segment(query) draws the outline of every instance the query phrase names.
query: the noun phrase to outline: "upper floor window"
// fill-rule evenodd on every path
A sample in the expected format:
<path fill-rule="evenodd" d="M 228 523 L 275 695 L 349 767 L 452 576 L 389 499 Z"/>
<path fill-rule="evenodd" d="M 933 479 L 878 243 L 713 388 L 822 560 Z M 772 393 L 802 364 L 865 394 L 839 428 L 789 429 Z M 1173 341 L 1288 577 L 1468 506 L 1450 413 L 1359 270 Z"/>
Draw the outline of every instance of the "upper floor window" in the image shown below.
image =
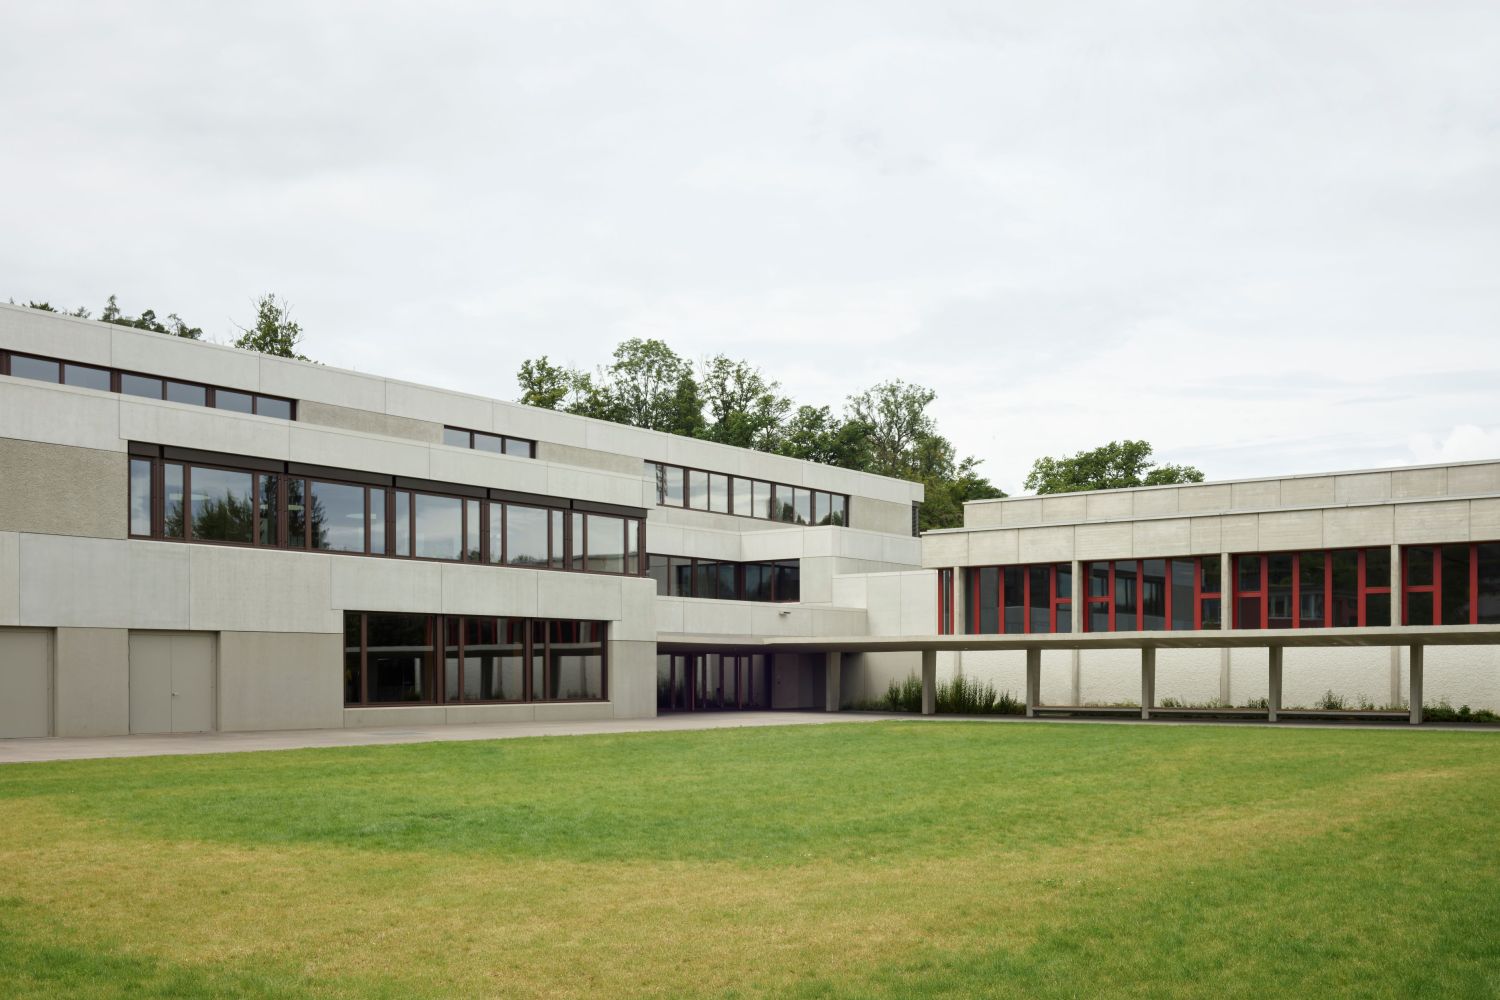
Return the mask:
<path fill-rule="evenodd" d="M 579 571 L 637 576 L 643 573 L 644 518 L 621 513 L 573 510 L 571 501 L 521 503 L 476 487 L 432 485 L 420 488 L 386 477 L 333 470 L 301 471 L 295 465 L 255 459 L 201 458 L 151 446 L 132 446 L 151 454 L 131 454 L 129 477 L 129 524 L 131 536 L 154 538 Z"/>
<path fill-rule="evenodd" d="M 740 563 L 732 561 L 652 554 L 648 558 L 647 574 L 656 580 L 658 595 L 718 599 L 775 602 L 797 602 L 800 598 L 800 560 Z"/>
<path fill-rule="evenodd" d="M 1380 626 L 1391 625 L 1390 548 L 1373 548 L 1244 554 L 1233 556 L 1235 610 L 1234 623 L 1238 629 L 1284 629 Z"/>
<path fill-rule="evenodd" d="M 0 353 L 0 374 L 40 381 L 205 407 L 215 408 L 287 420 L 294 419 L 294 400 L 203 384 L 5 351 Z"/>
<path fill-rule="evenodd" d="M 1072 627 L 1072 572 L 1070 563 L 965 568 L 966 634 L 1034 634 L 1070 632 Z"/>
<path fill-rule="evenodd" d="M 1455 625 L 1500 623 L 1500 543 L 1488 542 L 1425 546 L 1405 546 L 1402 550 L 1402 582 L 1403 622 L 1408 625 Z"/>
<path fill-rule="evenodd" d="M 1220 629 L 1222 620 L 1221 571 L 1219 556 L 1181 558 L 1102 561 L 1084 563 L 1082 569 L 1086 583 L 1084 628 L 1090 632 Z"/>
<path fill-rule="evenodd" d="M 529 439 L 445 426 L 442 439 L 445 445 L 519 457 L 534 458 L 536 451 L 536 442 Z"/>
<path fill-rule="evenodd" d="M 844 526 L 848 524 L 849 499 L 847 495 L 648 461 L 645 465 L 647 474 L 654 480 L 656 504 L 795 524 Z"/>

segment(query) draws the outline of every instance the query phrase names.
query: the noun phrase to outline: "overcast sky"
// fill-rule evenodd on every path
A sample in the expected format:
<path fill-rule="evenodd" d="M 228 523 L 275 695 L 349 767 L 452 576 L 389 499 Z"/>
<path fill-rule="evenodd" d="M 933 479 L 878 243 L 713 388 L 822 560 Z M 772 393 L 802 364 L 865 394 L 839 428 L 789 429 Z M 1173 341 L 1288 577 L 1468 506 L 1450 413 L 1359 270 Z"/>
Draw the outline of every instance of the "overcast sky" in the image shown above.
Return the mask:
<path fill-rule="evenodd" d="M 1163 460 L 1198 464 L 1212 479 L 1500 455 L 1500 2 L 815 3 L 209 4 L 136 2 L 10 4 L 0 32 L 0 296 L 95 309 L 114 291 L 127 311 L 174 311 L 222 341 L 250 319 L 252 296 L 271 289 L 292 301 L 310 355 L 326 363 L 513 399 L 518 362 L 539 354 L 593 368 L 626 336 L 659 337 L 690 358 L 721 351 L 759 364 L 799 401 L 833 404 L 876 381 L 899 376 L 937 389 L 940 427 L 1002 487 L 1016 492 L 1032 460 L 1126 437 L 1150 439 Z"/>

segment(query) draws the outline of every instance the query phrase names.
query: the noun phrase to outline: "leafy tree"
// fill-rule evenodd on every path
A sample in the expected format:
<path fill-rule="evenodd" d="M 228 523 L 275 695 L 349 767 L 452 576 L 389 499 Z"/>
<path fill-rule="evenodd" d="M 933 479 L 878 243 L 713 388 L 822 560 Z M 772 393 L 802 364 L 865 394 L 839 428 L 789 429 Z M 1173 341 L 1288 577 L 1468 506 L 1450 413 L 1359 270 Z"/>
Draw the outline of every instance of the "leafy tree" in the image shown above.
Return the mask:
<path fill-rule="evenodd" d="M 743 361 L 734 361 L 721 354 L 710 358 L 704 365 L 700 386 L 701 395 L 708 412 L 708 419 L 700 436 L 708 440 L 740 447 L 768 450 L 776 440 L 792 404 L 790 399 L 779 394 L 780 384 L 766 379 L 760 370 Z"/>
<path fill-rule="evenodd" d="M 803 404 L 783 424 L 774 451 L 788 457 L 853 469 L 864 469 L 867 464 L 867 428 L 857 420 L 845 420 L 835 415 L 829 406 L 815 407 Z"/>
<path fill-rule="evenodd" d="M 251 328 L 240 328 L 242 333 L 233 346 L 238 348 L 275 356 L 307 361 L 311 359 L 295 351 L 302 337 L 302 328 L 291 317 L 290 304 L 271 293 L 267 293 L 256 300 L 256 320 Z"/>
<path fill-rule="evenodd" d="M 868 455 L 864 470 L 882 475 L 911 479 L 917 478 L 921 461 L 918 451 L 924 439 L 936 433 L 935 423 L 925 408 L 937 398 L 935 391 L 897 379 L 878 384 L 865 392 L 849 397 L 847 404 L 848 419 L 858 422 L 865 429 Z"/>
<path fill-rule="evenodd" d="M 111 294 L 99 316 L 99 321 L 144 330 L 197 340 L 202 338 L 203 332 L 201 328 L 189 326 L 174 313 L 168 315 L 165 323 L 158 320 L 153 309 L 145 309 L 139 317 L 128 316 L 119 308 L 116 295 Z"/>
<path fill-rule="evenodd" d="M 528 359 L 523 362 L 518 374 L 518 381 L 523 391 L 519 403 L 556 411 L 574 390 L 577 372 L 551 363 L 545 354 L 537 359 Z"/>
<path fill-rule="evenodd" d="M 1203 482 L 1204 474 L 1196 467 L 1184 465 L 1156 465 L 1151 462 L 1152 446 L 1144 440 L 1114 441 L 1095 449 L 1060 458 L 1044 457 L 1036 460 L 1024 483 L 1026 490 L 1041 494 L 1111 489 L 1150 485 Z"/>

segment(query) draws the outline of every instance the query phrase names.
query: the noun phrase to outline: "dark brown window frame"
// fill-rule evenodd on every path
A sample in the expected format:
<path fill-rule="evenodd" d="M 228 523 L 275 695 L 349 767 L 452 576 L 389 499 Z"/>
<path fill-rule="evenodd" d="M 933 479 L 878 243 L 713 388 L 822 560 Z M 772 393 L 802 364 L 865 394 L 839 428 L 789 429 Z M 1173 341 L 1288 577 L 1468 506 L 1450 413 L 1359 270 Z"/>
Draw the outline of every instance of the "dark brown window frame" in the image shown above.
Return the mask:
<path fill-rule="evenodd" d="M 670 577 L 671 560 L 686 560 L 690 565 L 689 577 L 695 591 L 698 577 L 698 564 L 703 563 L 717 566 L 732 565 L 735 569 L 735 597 L 700 597 L 695 594 L 670 594 L 670 578 L 666 595 L 657 595 L 693 599 L 718 600 L 730 600 L 760 604 L 778 604 L 800 603 L 800 559 L 793 558 L 776 560 L 739 561 L 654 552 L 648 554 L 646 563 L 649 576 L 650 558 L 668 559 L 668 572 Z M 745 592 L 745 570 L 749 567 L 763 567 L 772 569 L 771 584 L 771 597 L 765 601 L 742 596 Z M 774 569 L 794 563 L 798 573 L 798 596 L 794 598 L 783 598 L 776 595 L 777 579 Z"/>
<path fill-rule="evenodd" d="M 287 551 L 565 572 L 614 577 L 644 577 L 647 563 L 645 511 L 591 502 L 533 496 L 480 487 L 414 481 L 399 477 L 305 466 L 301 464 L 214 454 L 131 442 L 128 458 L 151 462 L 151 535 L 130 532 L 129 474 L 125 510 L 127 536 L 162 541 Z M 165 535 L 165 465 L 183 464 L 185 493 L 189 488 L 192 466 L 251 475 L 253 510 L 250 543 L 193 537 L 187 515 L 182 537 Z M 311 484 L 315 482 L 365 489 L 364 551 L 311 548 L 312 517 L 304 517 L 302 545 L 291 545 L 288 494 L 292 481 L 301 481 L 304 507 L 311 505 Z M 396 550 L 396 511 L 398 494 L 460 500 L 461 556 L 455 559 L 416 555 L 416 501 L 407 502 L 407 553 Z M 549 560 L 546 564 L 512 564 L 490 559 L 490 524 L 493 506 L 500 505 L 502 558 L 505 553 L 504 517 L 510 505 L 547 510 Z M 624 570 L 619 572 L 588 569 L 588 518 L 586 514 L 620 519 Z M 262 475 L 278 476 L 275 543 L 262 544 Z M 563 516 L 562 566 L 554 565 L 556 513 L 580 515 L 584 527 L 576 561 L 572 557 L 574 542 L 573 518 Z M 372 552 L 372 509 L 383 497 L 384 552 Z M 471 503 L 478 508 L 478 555 L 469 550 Z M 636 531 L 634 564 L 630 559 L 630 531 Z"/>
<path fill-rule="evenodd" d="M 274 419 L 296 420 L 297 400 L 251 390 L 238 389 L 186 379 L 100 365 L 6 349 L 0 351 L 0 375 L 10 376 L 12 356 L 58 364 L 60 381 L 56 383 L 44 382 L 38 384 L 64 384 L 62 366 L 69 365 L 105 372 L 109 375 L 111 393 L 146 399 L 153 397 L 122 393 L 122 375 L 157 380 L 162 386 L 160 401 L 175 402 L 166 398 L 168 383 L 202 389 L 206 392 L 203 408 L 217 409 L 217 393 L 221 391 L 250 397 L 252 414 Z M 284 418 L 259 412 L 262 399 L 288 404 L 288 416 Z M 228 409 L 224 412 L 243 412 Z M 188 403 L 178 405 L 198 405 Z"/>
<path fill-rule="evenodd" d="M 348 616 L 357 615 L 360 620 L 360 702 L 344 701 L 345 708 L 388 708 L 481 705 L 555 704 L 596 704 L 609 702 L 609 622 L 605 620 L 548 618 L 499 615 L 450 615 L 426 613 L 345 610 L 344 638 L 347 642 Z M 369 618 L 371 614 L 422 614 L 427 619 L 426 632 L 431 637 L 428 644 L 432 674 L 432 698 L 418 701 L 400 702 L 373 702 L 369 700 L 368 642 Z M 522 679 L 523 697 L 519 699 L 467 699 L 463 697 L 462 667 L 465 659 L 465 621 L 471 618 L 506 619 L 522 623 Z M 543 670 L 543 697 L 535 697 L 533 672 L 537 626 L 541 626 L 544 663 L 550 661 L 553 625 L 584 625 L 593 625 L 599 627 L 600 683 L 601 695 L 597 698 L 549 698 L 547 690 L 547 670 Z M 446 622 L 451 619 L 458 623 L 459 697 L 451 702 L 446 699 Z M 341 645 L 341 658 L 349 647 Z"/>
<path fill-rule="evenodd" d="M 662 469 L 675 469 L 683 473 L 683 502 L 679 504 L 667 502 L 657 473 L 656 506 L 729 516 L 742 517 L 778 524 L 808 527 L 849 527 L 851 500 L 849 495 L 815 487 L 801 486 L 730 473 L 721 472 L 648 459 L 643 461 L 645 465 Z M 808 493 L 843 498 L 843 520 L 842 524 L 788 521 L 770 517 L 761 517 L 754 513 L 735 512 L 734 483 L 736 479 L 750 483 L 753 506 L 754 484 L 768 485 L 771 492 L 770 500 L 774 507 L 780 490 L 804 490 Z M 691 505 L 691 485 L 690 474 L 700 474 L 708 477 L 710 496 L 712 487 L 712 476 L 727 479 L 728 510 L 715 510 L 710 507 L 695 507 Z M 814 511 L 817 504 L 810 498 L 810 506 Z"/>
<path fill-rule="evenodd" d="M 451 444 L 445 440 L 443 444 L 452 447 L 464 447 L 486 454 L 497 454 L 510 457 L 523 457 L 535 459 L 537 451 L 537 441 L 513 435 L 489 431 L 482 431 L 451 425 L 444 425 L 445 434 L 450 431 L 468 435 L 468 445 Z M 497 453 L 475 447 L 476 434 L 501 439 L 502 452 Z M 518 442 L 527 446 L 527 454 L 523 456 L 511 454 L 507 449 L 509 442 Z"/>

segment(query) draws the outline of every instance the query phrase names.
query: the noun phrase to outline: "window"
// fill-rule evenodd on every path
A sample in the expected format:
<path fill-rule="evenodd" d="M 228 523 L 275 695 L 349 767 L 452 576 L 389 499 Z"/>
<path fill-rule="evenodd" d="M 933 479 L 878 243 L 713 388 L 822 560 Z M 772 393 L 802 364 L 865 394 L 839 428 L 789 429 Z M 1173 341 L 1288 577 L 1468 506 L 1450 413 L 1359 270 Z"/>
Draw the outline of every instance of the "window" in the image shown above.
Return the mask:
<path fill-rule="evenodd" d="M 185 490 L 190 496 L 190 537 L 199 540 L 250 543 L 253 539 L 252 475 L 246 472 L 232 471 L 203 466 L 186 466 Z"/>
<path fill-rule="evenodd" d="M 227 389 L 90 365 L 0 351 L 0 372 L 8 371 L 12 376 L 102 391 L 112 391 L 145 398 L 217 408 L 290 420 L 293 416 L 292 400 Z"/>
<path fill-rule="evenodd" d="M 526 458 L 534 458 L 536 444 L 534 440 L 455 427 L 444 426 L 442 443 L 449 446 Z"/>
<path fill-rule="evenodd" d="M 843 495 L 648 461 L 644 463 L 647 477 L 654 485 L 655 500 L 658 505 L 680 507 L 797 524 L 843 526 L 848 524 L 848 497 Z"/>
<path fill-rule="evenodd" d="M 624 518 L 590 513 L 587 517 L 587 567 L 591 572 L 620 573 L 625 572 Z"/>
<path fill-rule="evenodd" d="M 477 617 L 449 617 L 445 619 L 444 698 L 446 703 L 503 702 L 525 701 L 525 619 Z"/>
<path fill-rule="evenodd" d="M 663 596 L 774 602 L 794 602 L 800 599 L 800 560 L 749 563 L 652 554 L 647 557 L 648 565 L 647 574 L 657 581 L 657 593 Z"/>
<path fill-rule="evenodd" d="M 373 613 L 366 615 L 365 627 L 367 642 L 364 660 L 366 702 L 371 703 L 418 703 L 434 701 L 433 655 L 434 617 L 425 615 Z"/>
<path fill-rule="evenodd" d="M 940 569 L 937 573 L 937 585 L 938 589 L 937 604 L 938 623 L 937 632 L 941 635 L 950 635 L 954 633 L 953 579 L 953 569 Z"/>
<path fill-rule="evenodd" d="M 1220 628 L 1219 556 L 1166 559 L 1095 561 L 1083 563 L 1086 612 L 1083 621 L 1085 632 L 1131 631 L 1178 631 Z"/>
<path fill-rule="evenodd" d="M 1236 554 L 1233 559 L 1235 627 L 1241 629 L 1284 629 L 1381 626 L 1390 624 L 1389 548 L 1370 548 L 1281 553 Z"/>
<path fill-rule="evenodd" d="M 966 634 L 1041 634 L 1071 631 L 1071 567 L 1068 563 L 1001 567 L 970 567 L 965 569 Z"/>
<path fill-rule="evenodd" d="M 311 547 L 315 549 L 364 553 L 367 549 L 366 491 L 363 486 L 313 481 L 308 484 L 311 500 Z"/>
<path fill-rule="evenodd" d="M 149 459 L 131 458 L 130 463 L 130 508 L 129 519 L 131 535 L 148 536 L 152 535 L 153 488 L 152 463 Z"/>
<path fill-rule="evenodd" d="M 1500 623 L 1500 543 L 1485 542 L 1430 546 L 1405 546 L 1402 551 L 1402 575 L 1403 623 L 1410 625 L 1459 625 Z"/>
<path fill-rule="evenodd" d="M 461 560 L 464 552 L 463 505 L 459 498 L 421 493 L 413 493 L 414 553 L 417 557 L 450 560 Z"/>
<path fill-rule="evenodd" d="M 550 555 L 548 511 L 544 508 L 510 504 L 505 506 L 505 563 L 512 565 L 525 565 L 540 566 L 547 565 Z M 500 504 L 491 504 L 492 526 L 496 521 Z M 493 552 L 494 561 L 499 561 L 500 555 L 497 547 Z"/>

